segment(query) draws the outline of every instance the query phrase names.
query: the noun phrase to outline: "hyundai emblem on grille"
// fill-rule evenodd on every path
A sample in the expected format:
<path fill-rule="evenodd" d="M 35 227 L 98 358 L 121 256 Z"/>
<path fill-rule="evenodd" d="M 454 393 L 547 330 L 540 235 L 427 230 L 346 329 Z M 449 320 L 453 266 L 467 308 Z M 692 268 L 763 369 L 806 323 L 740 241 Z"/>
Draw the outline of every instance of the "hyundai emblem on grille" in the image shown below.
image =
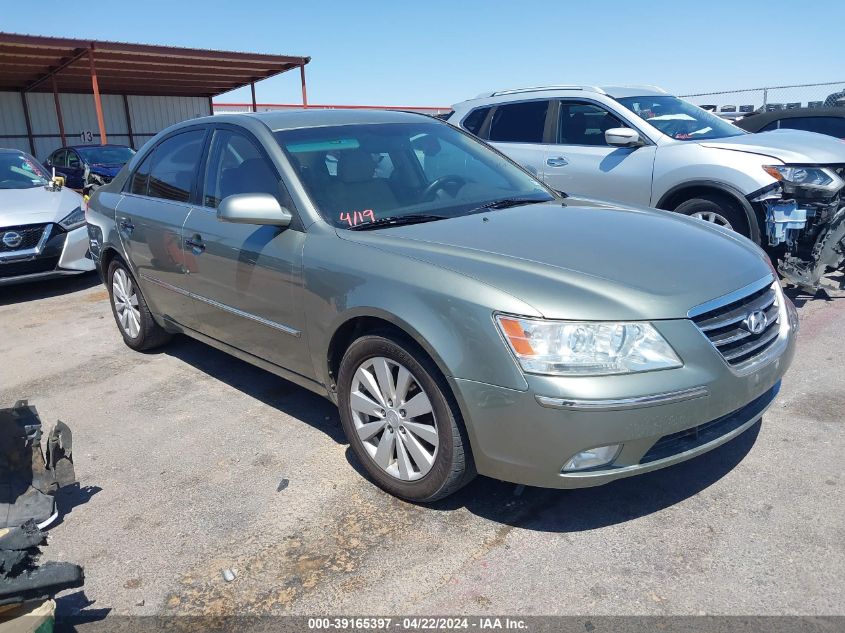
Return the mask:
<path fill-rule="evenodd" d="M 766 329 L 767 323 L 767 319 L 766 314 L 762 311 L 758 310 L 748 314 L 748 315 L 743 322 L 747 330 L 751 333 L 756 335 L 761 333 Z"/>

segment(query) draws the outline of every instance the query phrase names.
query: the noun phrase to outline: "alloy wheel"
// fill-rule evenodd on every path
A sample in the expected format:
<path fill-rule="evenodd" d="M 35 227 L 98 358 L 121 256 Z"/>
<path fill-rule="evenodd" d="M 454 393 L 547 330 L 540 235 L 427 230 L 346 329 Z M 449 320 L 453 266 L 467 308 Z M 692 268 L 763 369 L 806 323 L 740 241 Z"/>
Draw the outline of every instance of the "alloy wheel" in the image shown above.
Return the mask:
<path fill-rule="evenodd" d="M 439 444 L 438 430 L 431 401 L 419 382 L 407 368 L 395 361 L 381 356 L 365 360 L 357 369 L 351 383 L 350 404 L 353 422 L 358 436 L 370 457 L 386 473 L 403 481 L 413 481 L 424 477 L 431 469 L 434 464 Z"/>
<path fill-rule="evenodd" d="M 722 215 L 712 211 L 703 211 L 691 214 L 691 217 L 718 225 L 733 230 L 731 223 Z"/>
<path fill-rule="evenodd" d="M 124 269 L 118 268 L 113 272 L 112 285 L 112 292 L 113 302 L 120 326 L 126 335 L 133 339 L 137 337 L 140 331 L 140 312 L 137 292 L 131 278 Z"/>

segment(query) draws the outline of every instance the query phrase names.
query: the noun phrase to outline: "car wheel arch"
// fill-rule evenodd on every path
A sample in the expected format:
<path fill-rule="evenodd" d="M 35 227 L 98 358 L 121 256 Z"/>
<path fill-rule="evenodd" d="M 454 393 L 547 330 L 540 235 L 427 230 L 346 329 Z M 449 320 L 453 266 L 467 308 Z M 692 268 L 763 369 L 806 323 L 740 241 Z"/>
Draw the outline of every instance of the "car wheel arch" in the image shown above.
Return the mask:
<path fill-rule="evenodd" d="M 666 191 L 654 206 L 659 209 L 673 211 L 682 203 L 701 195 L 716 195 L 725 196 L 737 203 L 744 212 L 749 227 L 750 237 L 757 244 L 761 243 L 760 219 L 752 206 L 745 196 L 737 189 L 725 183 L 706 180 L 702 181 L 691 181 L 679 184 Z"/>
<path fill-rule="evenodd" d="M 362 336 L 378 332 L 393 334 L 410 342 L 429 358 L 444 376 L 449 378 L 450 374 L 445 363 L 419 331 L 402 319 L 388 312 L 376 309 L 355 311 L 345 315 L 343 320 L 334 327 L 325 354 L 325 370 L 331 396 L 335 398 L 335 387 L 340 364 L 346 351 L 353 342 Z"/>

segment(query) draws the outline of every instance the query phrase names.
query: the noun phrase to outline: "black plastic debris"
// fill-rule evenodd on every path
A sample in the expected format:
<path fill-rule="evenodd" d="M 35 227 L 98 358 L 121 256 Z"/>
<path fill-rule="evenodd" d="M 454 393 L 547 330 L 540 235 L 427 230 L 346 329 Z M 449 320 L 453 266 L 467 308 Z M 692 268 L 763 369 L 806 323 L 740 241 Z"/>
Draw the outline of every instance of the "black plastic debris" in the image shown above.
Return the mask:
<path fill-rule="evenodd" d="M 30 519 L 24 525 L 0 530 L 0 606 L 36 600 L 48 600 L 63 590 L 82 586 L 84 582 L 84 573 L 82 568 L 77 565 L 69 563 L 48 562 L 39 566 L 36 561 L 40 555 L 40 547 L 45 541 L 44 533 L 38 528 L 34 520 Z"/>
<path fill-rule="evenodd" d="M 76 482 L 72 458 L 72 434 L 67 425 L 59 421 L 48 435 L 46 443 L 46 458 L 42 446 L 42 423 L 35 408 L 23 400 L 16 403 L 13 407 L 0 409 L 0 529 L 20 526 L 32 519 L 40 529 L 46 527 L 58 516 L 54 496 L 57 489 Z"/>

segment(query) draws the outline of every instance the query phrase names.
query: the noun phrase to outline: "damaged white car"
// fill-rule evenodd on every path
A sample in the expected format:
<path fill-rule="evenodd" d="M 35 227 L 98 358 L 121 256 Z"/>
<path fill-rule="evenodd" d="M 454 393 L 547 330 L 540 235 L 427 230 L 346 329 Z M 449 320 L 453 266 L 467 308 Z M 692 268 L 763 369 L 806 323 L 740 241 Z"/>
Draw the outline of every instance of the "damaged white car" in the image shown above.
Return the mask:
<path fill-rule="evenodd" d="M 447 120 L 484 139 L 540 177 L 553 188 L 573 195 L 675 211 L 733 229 L 764 246 L 788 282 L 817 289 L 826 270 L 842 267 L 845 232 L 845 143 L 829 136 L 796 130 L 778 130 L 752 135 L 698 107 L 652 86 L 554 86 L 493 92 L 456 105 Z"/>
<path fill-rule="evenodd" d="M 94 265 L 89 252 L 89 243 L 82 196 L 52 180 L 46 170 L 32 156 L 18 150 L 0 149 L 0 286 L 93 271 Z"/>

